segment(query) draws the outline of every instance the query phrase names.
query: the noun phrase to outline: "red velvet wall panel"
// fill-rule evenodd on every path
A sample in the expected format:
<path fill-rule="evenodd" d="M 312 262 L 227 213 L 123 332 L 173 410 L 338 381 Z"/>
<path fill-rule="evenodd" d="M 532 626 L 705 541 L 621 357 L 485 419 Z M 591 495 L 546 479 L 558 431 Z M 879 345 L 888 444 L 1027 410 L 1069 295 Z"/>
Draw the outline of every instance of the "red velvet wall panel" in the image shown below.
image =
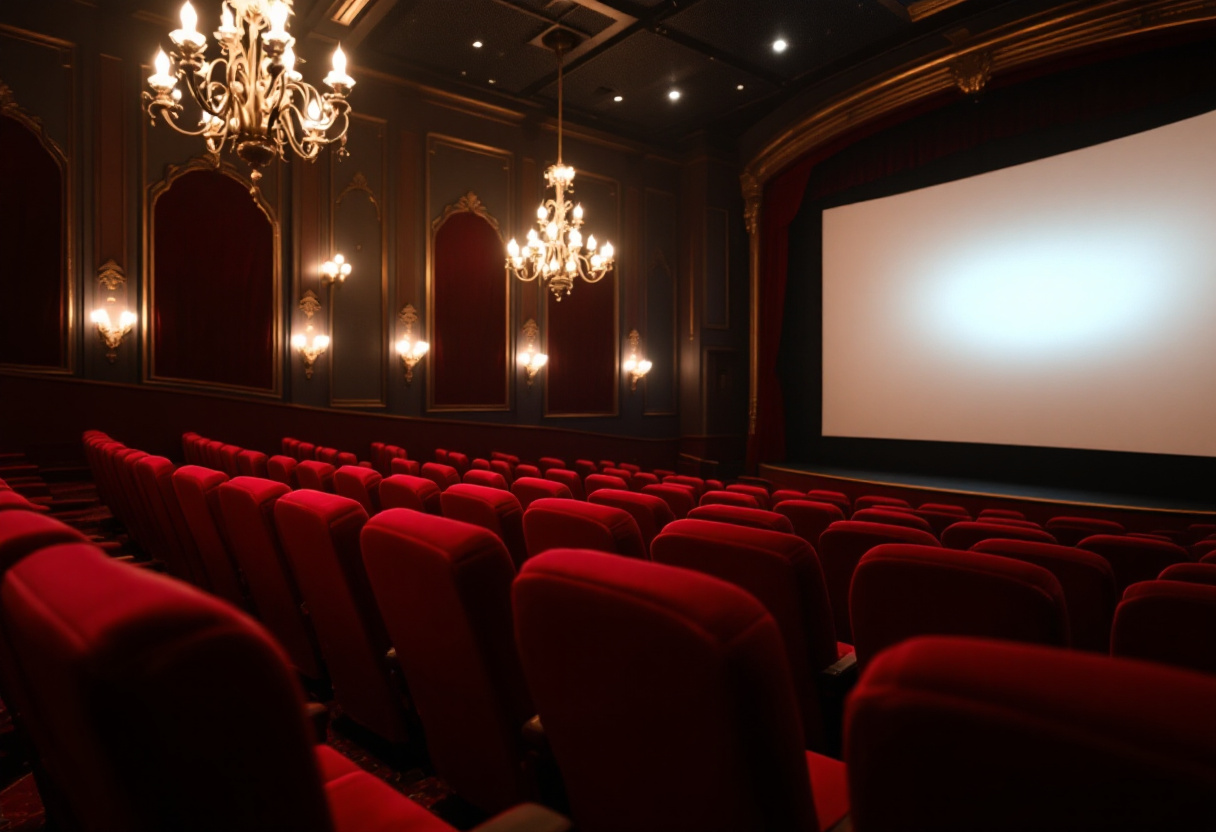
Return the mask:
<path fill-rule="evenodd" d="M 439 409 L 506 409 L 509 405 L 507 378 L 507 290 L 505 274 L 505 247 L 496 229 L 484 218 L 473 212 L 463 211 L 451 214 L 435 233 L 433 245 L 433 281 L 431 298 L 433 321 L 431 383 L 431 407 Z"/>
<path fill-rule="evenodd" d="M 614 414 L 616 410 L 617 375 L 616 273 L 614 269 L 594 285 L 577 280 L 570 294 L 557 301 L 551 291 L 545 291 L 547 307 L 547 351 L 549 362 L 546 370 L 547 415 L 573 415 Z"/>
<path fill-rule="evenodd" d="M 60 166 L 32 131 L 12 117 L 0 116 L 0 251 L 4 251 L 5 265 L 0 272 L 0 293 L 6 313 L 0 332 L 0 363 L 43 368 L 63 368 L 66 364 L 65 340 L 67 308 L 64 291 L 65 245 L 63 222 L 63 181 Z"/>
<path fill-rule="evenodd" d="M 152 377 L 271 391 L 276 388 L 275 344 L 277 299 L 276 230 L 269 217 L 240 181 L 214 170 L 193 170 L 181 175 L 154 202 L 151 286 Z"/>

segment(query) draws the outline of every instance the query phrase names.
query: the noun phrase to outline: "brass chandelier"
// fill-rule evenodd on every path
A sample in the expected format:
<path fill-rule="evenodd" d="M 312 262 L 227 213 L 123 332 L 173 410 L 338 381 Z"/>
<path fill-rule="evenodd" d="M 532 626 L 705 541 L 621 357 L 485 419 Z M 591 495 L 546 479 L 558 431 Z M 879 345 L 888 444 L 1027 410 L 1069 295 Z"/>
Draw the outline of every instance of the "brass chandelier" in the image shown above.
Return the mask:
<path fill-rule="evenodd" d="M 584 241 L 582 235 L 583 211 L 581 204 L 572 204 L 567 198 L 573 191 L 574 168 L 562 163 L 563 92 L 562 81 L 562 60 L 564 52 L 573 44 L 572 35 L 557 28 L 545 36 L 544 41 L 557 54 L 558 70 L 557 81 L 558 97 L 557 161 L 545 171 L 545 181 L 554 191 L 554 197 L 543 201 L 537 210 L 536 228 L 529 229 L 525 245 L 521 248 L 513 237 L 508 243 L 506 267 L 519 280 L 547 282 L 559 303 L 564 295 L 569 295 L 577 277 L 591 284 L 599 281 L 613 267 L 614 253 L 611 242 L 599 247 L 593 234 Z"/>
<path fill-rule="evenodd" d="M 196 30 L 197 16 L 189 1 L 181 8 L 181 28 L 169 33 L 174 46 L 169 57 L 161 50 L 155 60 L 155 73 L 147 80 L 155 94 L 143 93 L 146 109 L 153 124 L 159 114 L 171 128 L 184 135 L 202 136 L 209 151 L 218 156 L 229 143 L 249 166 L 255 192 L 262 174 L 260 170 L 276 158 L 286 159 L 289 149 L 302 158 L 313 161 L 324 147 L 337 141 L 339 155 L 344 155 L 350 108 L 345 98 L 356 82 L 346 74 L 346 58 L 339 46 L 333 54 L 332 71 L 323 79 L 332 92 L 318 93 L 295 69 L 294 41 L 285 28 L 292 0 L 223 0 L 219 30 L 214 34 L 223 56 L 210 61 L 206 60 L 207 37 Z M 196 129 L 178 124 L 183 112 L 180 80 L 202 112 Z"/>

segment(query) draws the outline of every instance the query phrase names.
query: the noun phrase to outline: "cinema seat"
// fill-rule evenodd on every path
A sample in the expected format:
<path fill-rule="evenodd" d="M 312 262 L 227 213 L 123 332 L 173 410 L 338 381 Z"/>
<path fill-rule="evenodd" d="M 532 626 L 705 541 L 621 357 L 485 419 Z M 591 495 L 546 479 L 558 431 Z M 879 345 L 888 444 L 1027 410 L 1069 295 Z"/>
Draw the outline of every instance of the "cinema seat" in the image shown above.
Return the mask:
<path fill-rule="evenodd" d="M 237 446 L 229 444 L 222 444 L 220 450 L 222 469 L 229 477 L 239 475 L 239 456 L 242 449 Z"/>
<path fill-rule="evenodd" d="M 1114 521 L 1086 517 L 1068 516 L 1057 516 L 1047 520 L 1044 527 L 1054 535 L 1062 545 L 1075 546 L 1084 538 L 1093 535 L 1122 535 L 1126 530 L 1122 524 Z"/>
<path fill-rule="evenodd" d="M 1114 571 L 1117 590 L 1121 593 L 1133 583 L 1153 580 L 1167 567 L 1176 563 L 1194 562 L 1194 558 L 1183 548 L 1177 544 L 1156 540 L 1115 535 L 1096 534 L 1085 538 L 1077 544 L 1079 548 L 1099 554 L 1110 563 Z"/>
<path fill-rule="evenodd" d="M 458 469 L 450 465 L 438 463 L 426 463 L 421 467 L 420 474 L 423 478 L 429 479 L 436 484 L 441 492 L 461 481 Z"/>
<path fill-rule="evenodd" d="M 831 524 L 820 536 L 816 551 L 819 557 L 835 619 L 835 627 L 838 639 L 851 643 L 852 637 L 849 609 L 849 591 L 855 568 L 862 557 L 873 547 L 886 543 L 904 543 L 931 546 L 940 545 L 934 536 L 920 530 L 885 524 L 870 523 L 859 521 L 842 520 Z"/>
<path fill-rule="evenodd" d="M 936 637 L 911 639 L 878 655 L 864 672 L 849 701 L 846 732 L 853 828 L 858 832 L 904 832 L 915 829 L 943 832 L 989 832 L 1101 830 L 1140 832 L 1206 828 L 1216 816 L 1216 722 L 1210 717 L 1216 696 L 1216 677 L 1145 663 L 1009 642 Z"/>
<path fill-rule="evenodd" d="M 462 476 L 469 469 L 470 463 L 469 458 L 466 454 L 459 452 L 449 451 L 447 455 L 447 460 L 446 464 L 456 469 L 457 474 Z"/>
<path fill-rule="evenodd" d="M 851 502 L 847 495 L 842 492 L 833 490 L 817 489 L 811 489 L 806 494 L 807 497 L 816 501 L 834 504 L 841 508 L 847 518 L 851 513 L 852 509 Z"/>
<path fill-rule="evenodd" d="M 176 467 L 165 457 L 143 455 L 132 463 L 132 471 L 142 492 L 150 520 L 155 527 L 162 545 L 157 555 L 174 574 L 206 590 L 218 593 L 217 582 L 224 580 L 221 575 L 212 571 L 212 565 L 202 559 L 191 534 L 172 484 L 172 475 Z"/>
<path fill-rule="evenodd" d="M 1200 558 L 1198 562 L 1208 564 L 1216 564 L 1216 549 L 1204 553 Z"/>
<path fill-rule="evenodd" d="M 450 486 L 441 496 L 442 513 L 444 517 L 478 526 L 494 534 L 506 547 L 515 568 L 519 567 L 528 556 L 523 529 L 523 513 L 519 501 L 508 490 L 465 483 Z"/>
<path fill-rule="evenodd" d="M 824 530 L 834 522 L 845 520 L 845 514 L 837 504 L 812 501 L 808 498 L 781 500 L 775 504 L 772 510 L 790 519 L 794 532 L 805 540 L 814 548 L 818 547 L 820 536 Z"/>
<path fill-rule="evenodd" d="M 210 588 L 213 593 L 239 608 L 248 609 L 248 601 L 245 596 L 240 575 L 229 547 L 219 503 L 218 487 L 229 479 L 224 473 L 200 466 L 183 466 L 172 472 L 172 484 L 199 557 L 207 574 Z"/>
<path fill-rule="evenodd" d="M 929 521 L 913 513 L 885 508 L 882 503 L 876 507 L 855 509 L 851 519 L 860 522 L 871 522 L 902 526 L 917 529 L 932 534 L 933 530 Z"/>
<path fill-rule="evenodd" d="M 837 643 L 832 612 L 818 559 L 810 546 L 796 535 L 738 526 L 726 527 L 707 521 L 688 519 L 673 522 L 652 542 L 652 560 L 712 575 L 743 589 L 759 600 L 773 617 L 781 633 L 802 718 L 806 748 L 824 753 L 828 751 L 817 676 L 853 650 Z"/>
<path fill-rule="evenodd" d="M 696 519 L 704 521 L 712 521 L 793 534 L 793 526 L 789 518 L 779 513 L 756 508 L 721 504 L 705 504 L 692 509 L 686 516 L 690 519 Z"/>
<path fill-rule="evenodd" d="M 861 510 L 869 509 L 881 506 L 893 506 L 910 508 L 908 501 L 902 498 L 878 495 L 861 495 L 853 503 L 853 507 L 854 513 Z"/>
<path fill-rule="evenodd" d="M 408 704 L 390 676 L 386 655 L 391 645 L 367 581 L 359 547 L 359 534 L 368 517 L 357 502 L 332 494 L 300 489 L 281 497 L 273 507 L 277 533 L 308 610 L 333 685 L 334 696 L 347 717 L 391 743 L 405 744 L 409 739 Z"/>
<path fill-rule="evenodd" d="M 21 560 L 38 549 L 59 544 L 88 543 L 88 537 L 79 531 L 56 519 L 39 513 L 24 511 L 10 511 L 4 513 L 0 526 L 0 575 Z"/>
<path fill-rule="evenodd" d="M 299 442 L 296 446 L 296 459 L 300 461 L 315 460 L 317 447 L 314 443 L 304 442 Z"/>
<path fill-rule="evenodd" d="M 358 501 L 370 517 L 380 511 L 379 489 L 383 478 L 375 469 L 354 465 L 345 465 L 335 470 L 333 478 L 333 486 L 335 494 Z"/>
<path fill-rule="evenodd" d="M 617 508 L 629 512 L 638 525 L 644 545 L 648 553 L 653 539 L 663 528 L 676 518 L 667 503 L 655 495 L 621 491 L 617 489 L 601 489 L 588 495 L 588 502 Z"/>
<path fill-rule="evenodd" d="M 505 491 L 510 490 L 507 480 L 500 473 L 488 470 L 471 469 L 464 474 L 462 481 L 463 483 L 498 489 Z"/>
<path fill-rule="evenodd" d="M 511 586 L 516 569 L 501 539 L 479 526 L 396 508 L 369 520 L 361 534 L 363 559 L 371 585 L 426 733 L 428 751 L 438 775 L 462 797 L 486 812 L 496 812 L 530 797 L 530 784 L 523 770 L 522 727 L 535 713 L 524 681 L 514 643 L 511 613 Z M 445 503 L 457 493 L 461 485 L 444 492 Z"/>
<path fill-rule="evenodd" d="M 542 456 L 538 461 L 538 466 L 542 473 L 552 468 L 566 469 L 566 465 L 563 459 L 550 456 Z"/>
<path fill-rule="evenodd" d="M 35 745 L 52 770 L 72 828 L 88 832 L 107 830 L 173 830 L 187 832 L 289 829 L 299 832 L 451 832 L 451 827 L 329 747 L 317 746 L 304 712 L 304 699 L 276 643 L 256 624 L 227 605 L 178 582 L 110 560 L 89 546 L 53 547 L 32 555 L 0 584 L 0 625 L 13 636 L 12 645 L 30 688 L 56 692 L 40 698 L 30 721 Z M 553 815 L 530 806 L 524 814 L 538 814 L 536 830 L 565 828 Z"/>
<path fill-rule="evenodd" d="M 492 459 L 490 462 L 491 470 L 504 478 L 508 488 L 515 476 L 513 467 L 508 461 L 501 459 Z"/>
<path fill-rule="evenodd" d="M 880 652 L 910 637 L 921 635 L 962 635 L 1065 647 L 1070 645 L 1065 596 L 1059 582 L 1049 570 L 1033 564 L 981 553 L 910 544 L 883 544 L 868 551 L 857 565 L 850 590 L 850 609 L 853 639 L 859 665 L 864 666 Z"/>
<path fill-rule="evenodd" d="M 615 477 L 625 483 L 626 488 L 630 490 L 637 490 L 632 483 L 632 474 L 627 470 L 617 467 L 609 467 L 601 469 L 598 473 L 601 475 Z"/>
<path fill-rule="evenodd" d="M 998 538 L 1005 539 L 1026 540 L 1053 544 L 1058 542 L 1052 534 L 1040 529 L 1029 529 L 992 522 L 960 521 L 947 527 L 941 534 L 941 542 L 944 547 L 959 550 L 966 550 L 982 540 Z"/>
<path fill-rule="evenodd" d="M 528 464 L 518 464 L 512 470 L 513 476 L 513 480 L 524 477 L 539 479 L 542 478 L 542 472 L 540 468 L 534 465 Z"/>
<path fill-rule="evenodd" d="M 335 448 L 320 446 L 316 449 L 315 456 L 316 461 L 322 462 L 331 465 L 336 469 L 339 465 L 338 459 L 339 455 L 339 451 Z"/>
<path fill-rule="evenodd" d="M 283 647 L 292 663 L 300 674 L 312 680 L 320 680 L 324 674 L 318 645 L 291 568 L 280 544 L 273 516 L 275 502 L 292 490 L 281 483 L 250 477 L 238 477 L 220 484 L 217 489 L 220 511 L 229 534 L 232 553 L 245 579 L 257 616 Z"/>
<path fill-rule="evenodd" d="M 294 469 L 299 465 L 298 460 L 280 455 L 270 456 L 267 462 L 267 478 L 288 486 L 290 488 L 296 487 L 296 480 Z"/>
<path fill-rule="evenodd" d="M 421 471 L 421 467 L 418 461 L 402 457 L 394 457 L 389 460 L 390 475 L 397 475 L 420 476 Z"/>
<path fill-rule="evenodd" d="M 1024 513 L 1018 510 L 991 508 L 986 508 L 979 511 L 978 520 L 984 520 L 993 518 L 1016 519 L 1022 520 L 1026 519 Z"/>
<path fill-rule="evenodd" d="M 511 491 L 519 501 L 522 509 L 526 510 L 534 500 L 545 498 L 556 498 L 573 499 L 570 489 L 561 483 L 553 480 L 533 477 L 521 477 L 515 479 L 511 486 Z"/>
<path fill-rule="evenodd" d="M 305 460 L 299 463 L 295 469 L 295 476 L 299 489 L 309 489 L 321 492 L 334 493 L 333 477 L 336 469 L 332 464 L 326 462 Z"/>
<path fill-rule="evenodd" d="M 660 479 L 655 473 L 639 471 L 632 474 L 630 485 L 632 489 L 640 491 L 647 486 L 660 484 Z"/>
<path fill-rule="evenodd" d="M 638 525 L 629 512 L 610 506 L 571 500 L 546 498 L 534 501 L 524 514 L 523 523 L 528 555 L 532 557 L 553 548 L 578 548 L 607 552 L 634 558 L 646 559 L 648 555 Z"/>
<path fill-rule="evenodd" d="M 1216 675 L 1216 586 L 1172 580 L 1155 580 L 1135 583 L 1128 587 L 1115 611 L 1111 634 L 1111 655 L 1148 660 Z"/>
<path fill-rule="evenodd" d="M 726 491 L 750 495 L 754 497 L 759 508 L 767 510 L 771 508 L 770 491 L 762 486 L 737 483 L 733 483 L 724 487 Z"/>
<path fill-rule="evenodd" d="M 702 478 L 683 475 L 673 475 L 662 478 L 663 484 L 673 484 L 690 486 L 695 490 L 697 499 L 704 495 L 708 489 L 705 482 Z"/>
<path fill-rule="evenodd" d="M 573 470 L 582 478 L 598 472 L 598 468 L 595 462 L 587 459 L 576 459 L 573 466 Z"/>
<path fill-rule="evenodd" d="M 707 490 L 699 497 L 698 506 L 717 505 L 722 505 L 743 507 L 755 509 L 760 509 L 760 504 L 754 495 L 731 491 L 719 490 Z"/>
<path fill-rule="evenodd" d="M 243 450 L 238 454 L 237 465 L 239 475 L 266 478 L 268 474 L 267 464 L 268 460 L 267 455 L 259 451 L 251 450 Z"/>
<path fill-rule="evenodd" d="M 788 500 L 812 500 L 806 494 L 806 492 L 793 489 L 777 489 L 772 492 L 770 496 L 770 501 L 774 506 L 780 502 Z"/>
<path fill-rule="evenodd" d="M 437 515 L 442 513 L 440 498 L 441 491 L 434 481 L 426 478 L 400 474 L 396 474 L 381 481 L 379 488 L 381 509 L 400 508 L 415 510 Z"/>
<path fill-rule="evenodd" d="M 693 490 L 685 486 L 660 484 L 643 485 L 640 493 L 650 494 L 666 501 L 677 519 L 682 519 L 697 505 Z"/>
<path fill-rule="evenodd" d="M 1180 563 L 1169 566 L 1160 573 L 1157 580 L 1169 580 L 1210 585 L 1216 586 L 1216 564 L 1204 563 Z"/>
<path fill-rule="evenodd" d="M 564 469 L 551 468 L 545 471 L 544 478 L 564 485 L 575 500 L 586 500 L 581 476 L 575 471 Z"/>
<path fill-rule="evenodd" d="M 600 473 L 587 475 L 583 482 L 584 493 L 587 497 L 599 489 L 615 489 L 625 491 L 629 491 L 629 487 L 627 481 L 617 476 Z"/>
<path fill-rule="evenodd" d="M 757 599 L 727 582 L 689 570 L 584 551 L 555 550 L 529 560 L 515 581 L 513 592 L 515 628 L 523 668 L 547 736 L 562 773 L 577 827 L 586 832 L 637 832 L 775 830 L 827 830 L 849 813 L 844 764 L 803 750 L 802 731 L 784 645 L 777 624 Z"/>
<path fill-rule="evenodd" d="M 0 512 L 15 510 L 43 513 L 48 512 L 48 507 L 32 502 L 17 492 L 7 488 L 7 486 L 0 486 Z"/>
<path fill-rule="evenodd" d="M 1028 529 L 1043 530 L 1042 525 L 1036 522 L 1028 520 L 1016 518 L 995 516 L 981 519 L 979 522 L 1012 527 Z"/>

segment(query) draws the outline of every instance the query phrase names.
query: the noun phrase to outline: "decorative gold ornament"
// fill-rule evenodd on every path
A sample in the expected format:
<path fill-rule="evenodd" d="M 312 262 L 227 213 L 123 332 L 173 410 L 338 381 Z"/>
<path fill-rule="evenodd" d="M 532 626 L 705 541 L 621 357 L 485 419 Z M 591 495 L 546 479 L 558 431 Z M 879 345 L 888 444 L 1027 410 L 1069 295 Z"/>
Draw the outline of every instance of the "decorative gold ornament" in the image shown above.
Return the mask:
<path fill-rule="evenodd" d="M 525 322 L 522 330 L 526 340 L 526 349 L 518 355 L 518 359 L 525 372 L 527 385 L 530 389 L 537 374 L 547 363 L 549 357 L 545 354 L 537 351 L 536 344 L 539 334 L 539 328 L 534 319 L 530 318 Z"/>
<path fill-rule="evenodd" d="M 395 351 L 401 359 L 405 373 L 404 377 L 407 385 L 412 382 L 414 366 L 429 352 L 429 344 L 425 341 L 419 340 L 415 341 L 413 337 L 413 328 L 419 319 L 415 307 L 411 304 L 406 304 L 399 313 L 397 317 L 405 326 L 405 331 L 402 337 L 394 345 Z"/>
<path fill-rule="evenodd" d="M 640 342 L 640 335 L 637 329 L 633 329 L 629 332 L 628 339 L 631 349 L 630 357 L 625 362 L 623 367 L 629 374 L 631 382 L 631 391 L 636 391 L 638 381 L 644 377 L 652 367 L 652 363 L 644 358 L 637 355 Z"/>

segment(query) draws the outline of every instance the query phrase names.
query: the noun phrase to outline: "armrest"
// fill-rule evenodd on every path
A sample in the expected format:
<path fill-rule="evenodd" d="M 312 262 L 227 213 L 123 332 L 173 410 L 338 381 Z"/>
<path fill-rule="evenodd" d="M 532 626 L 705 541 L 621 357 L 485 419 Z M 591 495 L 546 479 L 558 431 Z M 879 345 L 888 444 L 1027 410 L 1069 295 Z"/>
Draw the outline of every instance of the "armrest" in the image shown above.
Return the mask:
<path fill-rule="evenodd" d="M 535 715 L 522 726 L 521 732 L 524 743 L 527 747 L 535 751 L 547 754 L 550 752 L 549 743 L 539 716 Z"/>
<path fill-rule="evenodd" d="M 328 729 L 330 718 L 329 710 L 323 703 L 309 702 L 305 706 L 305 713 L 312 724 L 317 742 L 322 745 L 328 741 Z"/>
<path fill-rule="evenodd" d="M 535 804 L 521 804 L 475 827 L 473 832 L 565 832 L 573 827 L 571 822 L 564 816 L 545 807 Z"/>
<path fill-rule="evenodd" d="M 819 679 L 821 690 L 842 697 L 848 693 L 857 682 L 859 674 L 855 652 L 850 652 L 820 672 Z"/>

